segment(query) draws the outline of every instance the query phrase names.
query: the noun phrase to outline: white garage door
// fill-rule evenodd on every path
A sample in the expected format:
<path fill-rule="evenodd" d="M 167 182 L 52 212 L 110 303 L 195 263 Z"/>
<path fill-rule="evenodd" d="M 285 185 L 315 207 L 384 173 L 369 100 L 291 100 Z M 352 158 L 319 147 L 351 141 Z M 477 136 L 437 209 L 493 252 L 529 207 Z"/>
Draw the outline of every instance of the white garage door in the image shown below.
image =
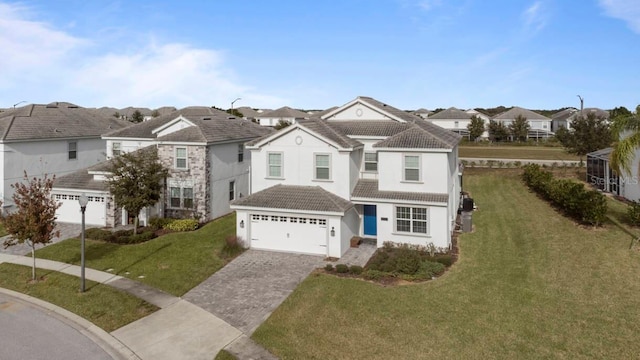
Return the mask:
<path fill-rule="evenodd" d="M 320 218 L 264 215 L 253 214 L 250 216 L 251 222 L 250 227 L 251 241 L 251 248 L 291 252 L 310 254 L 327 255 L 327 220 Z"/>
<path fill-rule="evenodd" d="M 57 221 L 61 222 L 81 224 L 81 215 L 80 206 L 78 201 L 79 195 L 71 194 L 55 194 L 54 196 L 56 201 L 62 204 L 56 211 Z M 106 226 L 106 202 L 104 196 L 88 196 L 89 200 L 85 213 L 85 223 L 89 225 Z"/>

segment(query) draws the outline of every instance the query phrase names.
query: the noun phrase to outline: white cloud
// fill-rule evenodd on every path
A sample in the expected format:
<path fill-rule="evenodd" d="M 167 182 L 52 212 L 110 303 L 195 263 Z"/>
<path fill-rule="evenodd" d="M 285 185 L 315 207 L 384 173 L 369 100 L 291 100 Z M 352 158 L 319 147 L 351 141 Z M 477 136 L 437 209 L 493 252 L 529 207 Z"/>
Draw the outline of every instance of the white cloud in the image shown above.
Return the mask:
<path fill-rule="evenodd" d="M 535 33 L 543 29 L 547 24 L 547 15 L 544 10 L 544 4 L 540 1 L 536 1 L 530 6 L 522 13 L 522 17 L 524 20 L 524 25 L 526 30 Z"/>
<path fill-rule="evenodd" d="M 229 107 L 232 100 L 242 96 L 244 104 L 256 107 L 269 107 L 275 104 L 287 103 L 285 99 L 261 94 L 254 89 L 237 81 L 232 70 L 224 62 L 224 54 L 215 50 L 195 48 L 187 44 L 172 43 L 140 45 L 133 53 L 107 53 L 99 48 L 99 40 L 83 39 L 56 28 L 49 24 L 29 19 L 29 9 L 19 6 L 0 3 L 0 96 L 1 106 L 19 100 L 34 102 L 67 101 L 89 107 L 111 106 L 116 107 L 136 106 L 155 107 L 167 105 L 179 107 L 194 105 Z"/>
<path fill-rule="evenodd" d="M 635 32 L 640 34 L 640 3 L 636 0 L 599 0 L 599 4 L 604 10 L 607 16 L 622 20 Z"/>

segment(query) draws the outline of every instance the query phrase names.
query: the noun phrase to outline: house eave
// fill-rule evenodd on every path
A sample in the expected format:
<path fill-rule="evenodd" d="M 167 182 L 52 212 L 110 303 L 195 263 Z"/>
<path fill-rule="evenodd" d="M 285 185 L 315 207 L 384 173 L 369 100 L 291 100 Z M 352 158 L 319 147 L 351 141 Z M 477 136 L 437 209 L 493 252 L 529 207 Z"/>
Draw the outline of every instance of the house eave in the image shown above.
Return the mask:
<path fill-rule="evenodd" d="M 288 209 L 277 208 L 263 207 L 243 206 L 233 205 L 229 205 L 232 210 L 256 211 L 269 212 L 274 212 L 296 214 L 324 215 L 333 216 L 344 216 L 346 210 L 342 212 L 328 211 L 314 211 L 310 210 Z"/>

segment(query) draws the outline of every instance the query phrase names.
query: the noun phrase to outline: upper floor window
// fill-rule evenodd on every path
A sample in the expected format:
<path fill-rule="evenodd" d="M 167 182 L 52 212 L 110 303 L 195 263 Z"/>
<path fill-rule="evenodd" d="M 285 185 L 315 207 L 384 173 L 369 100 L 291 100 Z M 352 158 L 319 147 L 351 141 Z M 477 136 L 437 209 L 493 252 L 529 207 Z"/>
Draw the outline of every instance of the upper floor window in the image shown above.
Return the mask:
<path fill-rule="evenodd" d="M 420 155 L 404 155 L 404 181 L 420 181 Z"/>
<path fill-rule="evenodd" d="M 114 142 L 112 145 L 112 156 L 117 156 L 121 155 L 121 143 L 119 142 Z"/>
<path fill-rule="evenodd" d="M 238 147 L 238 162 L 241 163 L 243 162 L 244 158 L 244 153 L 245 147 L 244 149 L 244 144 L 239 144 Z"/>
<path fill-rule="evenodd" d="M 77 142 L 69 142 L 68 145 L 68 158 L 69 160 L 73 160 L 77 159 Z"/>
<path fill-rule="evenodd" d="M 235 195 L 236 191 L 235 181 L 230 181 L 229 184 L 229 201 L 233 201 L 235 199 Z"/>
<path fill-rule="evenodd" d="M 378 171 L 378 156 L 376 152 L 365 152 L 364 157 L 364 169 L 365 171 L 376 172 Z"/>
<path fill-rule="evenodd" d="M 454 121 L 454 128 L 458 128 L 459 126 L 459 121 Z"/>
<path fill-rule="evenodd" d="M 267 153 L 268 161 L 268 177 L 282 178 L 283 173 L 283 165 L 282 161 L 283 153 Z"/>
<path fill-rule="evenodd" d="M 424 234 L 428 234 L 428 227 L 427 208 L 401 207 L 396 207 L 396 231 L 401 232 Z"/>
<path fill-rule="evenodd" d="M 315 154 L 315 179 L 320 180 L 331 180 L 330 168 L 331 158 L 329 154 Z"/>
<path fill-rule="evenodd" d="M 184 147 L 177 147 L 175 150 L 175 168 L 180 169 L 186 169 L 187 167 L 187 149 Z"/>

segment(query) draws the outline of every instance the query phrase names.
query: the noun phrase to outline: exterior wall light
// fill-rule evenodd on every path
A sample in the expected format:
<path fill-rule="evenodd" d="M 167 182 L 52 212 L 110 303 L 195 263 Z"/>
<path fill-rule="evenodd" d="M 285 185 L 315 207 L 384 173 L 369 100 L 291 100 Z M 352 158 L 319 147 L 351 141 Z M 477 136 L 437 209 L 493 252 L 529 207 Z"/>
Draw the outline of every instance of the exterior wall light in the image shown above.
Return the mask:
<path fill-rule="evenodd" d="M 240 228 L 244 228 L 245 225 L 244 220 L 241 220 L 239 224 Z"/>
<path fill-rule="evenodd" d="M 332 227 L 330 233 L 331 237 L 335 237 L 335 229 L 336 228 Z"/>

